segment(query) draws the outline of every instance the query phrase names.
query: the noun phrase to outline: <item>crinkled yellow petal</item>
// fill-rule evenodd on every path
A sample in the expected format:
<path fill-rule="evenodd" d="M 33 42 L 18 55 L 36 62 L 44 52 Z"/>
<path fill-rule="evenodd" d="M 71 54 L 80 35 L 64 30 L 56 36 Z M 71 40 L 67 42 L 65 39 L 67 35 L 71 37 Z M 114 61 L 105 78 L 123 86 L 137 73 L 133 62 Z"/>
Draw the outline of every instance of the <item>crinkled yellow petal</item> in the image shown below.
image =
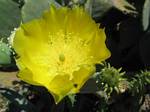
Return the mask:
<path fill-rule="evenodd" d="M 72 90 L 73 93 L 75 93 L 79 92 L 81 88 L 84 84 L 90 77 L 90 76 L 94 74 L 95 70 L 95 67 L 93 66 L 82 66 L 79 70 L 74 72 L 73 75 L 72 84 L 73 82 L 74 88 Z"/>
<path fill-rule="evenodd" d="M 105 29 L 97 29 L 97 31 L 95 35 L 95 38 L 93 40 L 93 44 L 91 44 L 91 48 L 92 47 L 91 49 L 96 49 L 94 50 L 92 50 L 91 53 L 92 55 L 93 53 L 94 59 L 97 63 L 101 63 L 99 62 L 106 60 L 109 56 L 110 58 L 111 53 L 110 52 L 107 48 L 105 43 L 106 37 L 104 30 Z"/>
<path fill-rule="evenodd" d="M 34 85 L 42 85 L 40 84 L 33 79 L 33 75 L 32 71 L 31 71 L 25 66 L 24 65 L 20 60 L 17 60 L 17 63 L 20 70 L 18 74 L 17 75 L 17 76 L 26 82 L 27 82 Z"/>
<path fill-rule="evenodd" d="M 19 72 L 17 76 L 23 80 L 24 81 L 33 85 L 37 85 L 38 86 L 42 84 L 40 84 L 34 80 L 33 81 L 33 77 L 31 76 L 33 76 L 32 72 L 28 69 L 26 69 L 28 68 L 24 69 L 20 71 Z"/>
<path fill-rule="evenodd" d="M 48 89 L 52 94 L 56 103 L 57 103 L 68 94 L 70 93 L 70 91 L 73 87 L 73 85 L 70 79 L 69 80 L 69 75 L 58 75 L 48 84 L 50 85 L 46 86 Z"/>
<path fill-rule="evenodd" d="M 51 7 L 50 10 L 51 11 L 45 11 L 43 15 L 43 20 L 44 20 L 46 24 L 45 25 L 46 29 L 50 30 L 51 32 L 48 33 L 55 33 L 59 30 L 62 29 L 60 30 L 65 30 L 67 18 L 68 12 L 68 8 L 66 7 L 62 7 L 61 10 L 57 10 L 55 7 Z"/>
<path fill-rule="evenodd" d="M 50 77 L 47 75 L 40 75 L 44 73 L 49 74 L 45 72 L 48 72 L 44 69 L 41 69 L 35 66 L 34 67 L 36 68 L 32 69 L 34 68 L 30 66 L 32 65 L 33 65 L 33 64 L 29 62 L 28 64 L 23 63 L 26 62 L 25 60 L 21 59 L 17 59 L 17 64 L 20 70 L 18 74 L 18 77 L 22 79 L 24 81 L 34 85 L 41 85 L 39 86 L 44 85 L 42 86 L 46 85 L 50 84 L 49 83 L 53 78 L 54 77 Z M 30 65 L 29 67 L 28 65 L 29 63 Z"/>
<path fill-rule="evenodd" d="M 83 8 L 77 7 L 72 9 L 65 7 L 59 8 L 51 7 L 49 11 L 45 11 L 42 17 L 21 25 L 17 30 L 13 42 L 13 47 L 19 57 L 16 60 L 18 66 L 20 70 L 19 77 L 23 80 L 34 85 L 38 85 L 45 86 L 53 95 L 56 102 L 58 102 L 64 97 L 68 94 L 78 92 L 83 85 L 85 83 L 95 70 L 95 64 L 105 60 L 111 55 L 105 44 L 106 37 L 103 29 L 99 29 L 98 25 L 92 19 L 84 10 Z"/>

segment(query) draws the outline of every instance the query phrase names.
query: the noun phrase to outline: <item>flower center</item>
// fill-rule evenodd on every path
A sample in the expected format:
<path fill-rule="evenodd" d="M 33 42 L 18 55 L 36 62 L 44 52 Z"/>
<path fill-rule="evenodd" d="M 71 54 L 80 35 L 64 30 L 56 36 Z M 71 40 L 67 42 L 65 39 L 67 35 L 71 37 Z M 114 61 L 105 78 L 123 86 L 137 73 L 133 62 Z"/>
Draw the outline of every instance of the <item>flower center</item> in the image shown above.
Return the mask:
<path fill-rule="evenodd" d="M 59 56 L 59 60 L 62 62 L 66 61 L 65 60 L 65 58 L 64 54 L 60 54 Z"/>

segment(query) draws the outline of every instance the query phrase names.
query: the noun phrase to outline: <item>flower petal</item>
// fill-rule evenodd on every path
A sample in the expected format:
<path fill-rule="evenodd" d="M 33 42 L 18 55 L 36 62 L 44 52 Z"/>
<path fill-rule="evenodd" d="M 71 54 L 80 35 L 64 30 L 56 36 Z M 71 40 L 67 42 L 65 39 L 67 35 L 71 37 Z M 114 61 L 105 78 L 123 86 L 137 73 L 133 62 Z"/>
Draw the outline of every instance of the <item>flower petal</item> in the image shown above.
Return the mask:
<path fill-rule="evenodd" d="M 40 84 L 34 80 L 33 79 L 32 75 L 33 77 L 33 75 L 31 71 L 29 69 L 25 68 L 25 69 L 20 70 L 22 71 L 18 71 L 20 72 L 16 75 L 20 78 L 22 78 L 20 79 L 30 84 L 40 86 L 38 85 L 42 85 Z"/>
<path fill-rule="evenodd" d="M 73 75 L 72 81 L 74 86 L 74 88 L 72 90 L 73 94 L 74 93 L 80 92 L 79 91 L 84 84 L 90 77 L 93 73 L 94 75 L 95 69 L 95 67 L 93 66 L 89 66 L 83 65 L 85 66 L 82 66 L 79 70 L 74 72 Z"/>
<path fill-rule="evenodd" d="M 52 94 L 54 98 L 55 102 L 57 102 L 57 103 L 69 93 L 73 87 L 72 83 L 69 79 L 69 75 L 56 75 L 58 76 L 54 77 L 54 79 L 50 82 L 48 86 L 46 86 L 47 88 Z"/>
<path fill-rule="evenodd" d="M 110 52 L 107 48 L 105 43 L 106 37 L 104 30 L 105 29 L 98 29 L 96 34 L 95 37 L 94 39 L 93 37 L 93 44 L 91 44 L 91 49 L 93 49 L 91 52 L 91 54 L 93 54 L 94 59 L 96 63 L 100 63 L 100 62 L 105 60 L 110 57 L 111 53 Z"/>

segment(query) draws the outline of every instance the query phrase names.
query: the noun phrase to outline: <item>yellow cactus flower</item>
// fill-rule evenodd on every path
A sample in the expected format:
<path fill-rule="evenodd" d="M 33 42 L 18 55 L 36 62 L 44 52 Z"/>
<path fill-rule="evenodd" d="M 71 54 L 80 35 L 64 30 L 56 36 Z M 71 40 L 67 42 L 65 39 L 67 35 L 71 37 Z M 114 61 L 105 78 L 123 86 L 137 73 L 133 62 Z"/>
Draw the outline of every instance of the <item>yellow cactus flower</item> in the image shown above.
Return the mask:
<path fill-rule="evenodd" d="M 78 7 L 70 9 L 71 8 L 63 7 L 59 8 L 51 7 L 49 11 L 44 12 L 42 17 L 23 24 L 17 29 L 15 36 L 13 40 L 13 47 L 16 52 L 18 56 L 16 59 L 17 65 L 20 71 L 18 75 L 22 80 L 29 83 L 34 85 L 38 85 L 46 87 L 53 96 L 56 102 L 58 102 L 64 97 L 69 94 L 75 93 L 79 92 L 80 89 L 83 85 L 95 71 L 95 64 L 100 62 L 106 59 L 110 56 L 110 51 L 106 48 L 105 41 L 106 37 L 103 29 L 99 29 L 99 27 L 92 19 L 84 10 L 83 8 Z"/>

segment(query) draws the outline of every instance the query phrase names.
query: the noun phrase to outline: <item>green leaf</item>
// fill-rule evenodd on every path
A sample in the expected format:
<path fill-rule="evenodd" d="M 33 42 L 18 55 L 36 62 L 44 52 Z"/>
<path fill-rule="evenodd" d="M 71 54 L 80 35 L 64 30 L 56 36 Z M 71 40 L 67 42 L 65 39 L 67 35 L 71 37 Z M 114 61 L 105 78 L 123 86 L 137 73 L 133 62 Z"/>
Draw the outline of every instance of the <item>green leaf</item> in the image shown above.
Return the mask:
<path fill-rule="evenodd" d="M 0 37 L 7 37 L 9 36 L 11 32 L 14 28 L 19 26 L 21 19 L 21 15 L 20 10 L 17 3 L 16 3 L 11 0 L 0 0 Z"/>
<path fill-rule="evenodd" d="M 138 12 L 135 11 L 136 9 L 134 6 L 127 2 L 127 0 L 111 0 L 112 1 L 112 5 L 121 11 L 127 13 L 131 13 L 135 14 Z M 109 1 L 110 1 L 110 0 L 106 0 Z"/>
<path fill-rule="evenodd" d="M 76 99 L 75 98 L 75 94 L 70 94 L 72 95 L 68 95 L 69 100 L 70 99 L 72 106 L 73 106 Z"/>
<path fill-rule="evenodd" d="M 97 18 L 101 18 L 105 12 L 107 12 L 111 7 L 112 9 L 112 4 L 108 4 L 110 3 L 106 0 L 86 0 L 86 1 L 86 3 L 82 2 L 86 5 L 84 5 L 86 10 L 93 16 L 91 17 Z M 81 0 L 81 1 L 85 1 L 85 0 Z"/>
<path fill-rule="evenodd" d="M 56 0 L 25 0 L 25 4 L 22 9 L 22 13 L 21 11 L 22 15 L 22 20 L 23 22 L 27 22 L 33 19 L 40 17 L 42 15 L 43 11 L 48 10 L 51 4 L 55 5 L 57 7 L 61 6 L 56 2 L 54 1 Z"/>
<path fill-rule="evenodd" d="M 4 65 L 12 63 L 11 62 L 11 57 L 10 54 L 11 56 L 11 51 L 9 47 L 8 47 L 6 43 L 0 42 L 0 65 Z"/>
<path fill-rule="evenodd" d="M 145 29 L 146 31 L 149 25 L 150 15 L 150 0 L 145 0 L 144 6 L 143 9 L 143 19 L 142 19 L 144 31 Z"/>
<path fill-rule="evenodd" d="M 134 14 L 138 13 L 134 10 L 136 10 L 136 8 L 130 4 L 125 0 L 87 0 L 85 4 L 85 8 L 91 13 L 91 9 L 92 11 L 92 15 L 94 18 L 98 18 L 102 17 L 104 13 L 105 13 L 113 7 L 114 7 L 126 14 L 126 13 L 130 13 Z"/>

